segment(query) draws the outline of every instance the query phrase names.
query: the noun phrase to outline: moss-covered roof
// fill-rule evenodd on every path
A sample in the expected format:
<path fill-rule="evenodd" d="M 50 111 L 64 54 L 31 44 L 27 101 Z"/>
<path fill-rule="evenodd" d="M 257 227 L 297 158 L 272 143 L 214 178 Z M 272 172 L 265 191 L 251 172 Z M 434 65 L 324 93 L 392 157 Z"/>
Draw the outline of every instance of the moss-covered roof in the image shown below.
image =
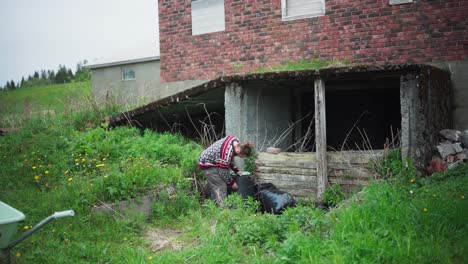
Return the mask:
<path fill-rule="evenodd" d="M 420 73 L 426 71 L 441 71 L 440 69 L 433 66 L 421 64 L 405 64 L 401 65 L 384 65 L 380 66 L 362 65 L 353 65 L 315 69 L 288 71 L 281 71 L 258 73 L 249 73 L 245 74 L 220 77 L 165 98 L 153 102 L 129 111 L 112 116 L 110 122 L 112 126 L 122 125 L 130 122 L 130 121 L 151 113 L 162 108 L 166 108 L 172 105 L 183 103 L 186 104 L 193 104 L 196 102 L 207 100 L 212 102 L 223 95 L 219 92 L 214 92 L 211 90 L 221 89 L 232 83 L 238 83 L 241 85 L 245 83 L 271 82 L 301 80 L 313 80 L 321 77 L 324 81 L 331 80 L 365 79 L 380 78 L 388 76 L 398 76 L 409 73 Z"/>

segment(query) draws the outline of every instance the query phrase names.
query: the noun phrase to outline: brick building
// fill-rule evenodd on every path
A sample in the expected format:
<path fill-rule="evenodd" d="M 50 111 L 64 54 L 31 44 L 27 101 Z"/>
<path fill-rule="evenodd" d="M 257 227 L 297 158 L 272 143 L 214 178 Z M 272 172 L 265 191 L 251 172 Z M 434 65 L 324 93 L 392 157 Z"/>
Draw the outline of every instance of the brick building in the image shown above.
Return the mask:
<path fill-rule="evenodd" d="M 440 62 L 468 60 L 468 2 L 463 0 L 432 1 L 390 0 L 250 0 L 243 1 L 229 0 L 224 1 L 216 0 L 159 0 L 160 45 L 161 53 L 161 78 L 165 81 L 173 81 L 191 79 L 211 79 L 221 76 L 252 71 L 256 69 L 277 65 L 283 62 L 316 58 L 346 60 L 351 62 L 377 65 L 392 64 Z M 216 17 L 224 18 L 224 25 L 207 30 L 202 34 L 193 30 L 202 23 L 195 19 L 198 15 L 192 7 L 201 2 L 206 2 L 205 10 L 208 23 L 217 23 Z M 297 12 L 292 6 L 289 14 L 287 5 L 293 5 L 297 2 L 302 7 Z M 220 3 L 224 8 L 210 8 Z"/>

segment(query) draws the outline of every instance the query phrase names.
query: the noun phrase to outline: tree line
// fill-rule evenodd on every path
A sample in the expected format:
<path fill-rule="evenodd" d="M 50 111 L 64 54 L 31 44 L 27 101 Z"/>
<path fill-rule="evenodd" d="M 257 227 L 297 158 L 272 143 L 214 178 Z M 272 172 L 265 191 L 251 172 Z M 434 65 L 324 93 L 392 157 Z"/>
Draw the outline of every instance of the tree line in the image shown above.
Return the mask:
<path fill-rule="evenodd" d="M 85 67 L 88 61 L 84 60 L 84 61 L 77 64 L 75 73 L 72 72 L 71 68 L 68 68 L 64 65 L 59 65 L 57 72 L 53 70 L 47 70 L 36 71 L 31 75 L 29 75 L 26 79 L 23 75 L 20 82 L 17 83 L 13 80 L 9 81 L 2 87 L 0 87 L 4 90 L 13 90 L 19 88 L 37 87 L 46 85 L 67 83 L 74 82 L 79 82 L 89 80 L 91 75 L 90 69 Z"/>

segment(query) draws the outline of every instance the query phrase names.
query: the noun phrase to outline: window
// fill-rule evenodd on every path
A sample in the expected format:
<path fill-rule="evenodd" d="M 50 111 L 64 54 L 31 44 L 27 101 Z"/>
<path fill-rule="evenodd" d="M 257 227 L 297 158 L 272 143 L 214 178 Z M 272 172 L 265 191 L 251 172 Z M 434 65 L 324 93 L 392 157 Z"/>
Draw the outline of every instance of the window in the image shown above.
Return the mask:
<path fill-rule="evenodd" d="M 282 20 L 285 21 L 298 19 L 312 17 L 320 16 L 325 14 L 325 0 L 282 0 Z"/>
<path fill-rule="evenodd" d="M 124 81 L 131 80 L 135 80 L 135 71 L 133 69 L 127 68 L 123 68 L 122 71 L 122 80 Z"/>
<path fill-rule="evenodd" d="M 224 0 L 191 0 L 192 28 L 192 35 L 196 35 L 225 30 L 225 21 Z"/>
<path fill-rule="evenodd" d="M 412 3 L 414 1 L 412 0 L 390 0 L 389 3 L 389 5 L 395 5 L 408 3 Z"/>

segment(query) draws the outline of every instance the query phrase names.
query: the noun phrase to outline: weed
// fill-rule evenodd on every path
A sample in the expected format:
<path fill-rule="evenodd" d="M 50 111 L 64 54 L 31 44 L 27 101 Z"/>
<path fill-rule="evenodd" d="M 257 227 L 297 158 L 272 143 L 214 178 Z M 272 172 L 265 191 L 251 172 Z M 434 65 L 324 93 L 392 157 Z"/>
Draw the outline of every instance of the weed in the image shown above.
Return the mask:
<path fill-rule="evenodd" d="M 345 200 L 346 197 L 344 192 L 339 184 L 334 184 L 327 188 L 323 194 L 323 199 L 326 204 L 331 207 L 333 207 L 337 205 L 341 202 Z"/>

